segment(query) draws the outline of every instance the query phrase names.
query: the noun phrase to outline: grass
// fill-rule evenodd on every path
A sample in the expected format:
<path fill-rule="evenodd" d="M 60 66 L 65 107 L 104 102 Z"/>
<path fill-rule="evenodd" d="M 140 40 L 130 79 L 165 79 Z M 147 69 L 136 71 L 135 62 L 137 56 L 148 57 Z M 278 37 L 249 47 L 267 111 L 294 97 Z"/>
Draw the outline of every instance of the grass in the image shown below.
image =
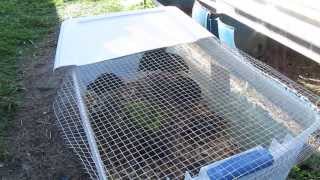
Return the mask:
<path fill-rule="evenodd" d="M 289 179 L 303 180 L 307 180 L 320 179 L 320 153 L 318 152 L 313 155 L 305 161 L 300 164 L 299 166 L 295 166 L 291 171 L 289 177 Z"/>
<path fill-rule="evenodd" d="M 123 2 L 119 0 L 70 0 L 66 2 L 60 0 L 57 4 L 57 10 L 60 17 L 60 19 L 66 19 L 72 17 L 82 16 L 95 15 L 113 12 L 132 10 L 147 8 L 153 7 L 153 4 L 151 0 L 147 0 L 145 5 L 143 0 L 140 1 L 140 3 L 134 4 L 127 6 L 125 5 L 126 1 Z"/>
<path fill-rule="evenodd" d="M 160 128 L 161 124 L 161 120 L 163 119 L 165 112 L 160 109 L 160 108 L 156 106 L 152 106 L 151 104 L 145 104 L 147 103 L 136 101 L 138 102 L 132 102 L 125 106 L 127 116 L 129 117 L 133 124 L 139 128 L 142 128 L 148 131 L 153 132 L 157 132 Z"/>
<path fill-rule="evenodd" d="M 7 158 L 7 154 L 5 141 L 7 134 L 9 128 L 20 101 L 22 99 L 21 95 L 24 89 L 21 84 L 21 75 L 18 71 L 18 65 L 19 61 L 23 61 L 23 57 L 28 54 L 32 54 L 37 51 L 36 44 L 40 41 L 44 39 L 47 35 L 56 31 L 59 22 L 67 18 L 79 16 L 93 15 L 118 11 L 140 9 L 152 6 L 151 0 L 147 0 L 145 5 L 143 2 L 127 6 L 119 0 L 30 0 L 26 1 L 18 0 L 1 0 L 0 3 L 0 162 Z"/>
<path fill-rule="evenodd" d="M 26 1 L 16 0 L 0 0 L 0 38 L 1 36 L 0 45 L 0 160 L 6 157 L 5 139 L 9 125 L 18 106 L 20 98 L 18 96 L 23 89 L 19 82 L 21 80 L 18 76 L 17 68 L 18 58 L 22 56 L 28 47 L 32 47 L 36 41 L 42 38 L 47 34 L 53 31 L 58 21 L 54 5 L 52 1 L 40 0 L 30 0 Z"/>

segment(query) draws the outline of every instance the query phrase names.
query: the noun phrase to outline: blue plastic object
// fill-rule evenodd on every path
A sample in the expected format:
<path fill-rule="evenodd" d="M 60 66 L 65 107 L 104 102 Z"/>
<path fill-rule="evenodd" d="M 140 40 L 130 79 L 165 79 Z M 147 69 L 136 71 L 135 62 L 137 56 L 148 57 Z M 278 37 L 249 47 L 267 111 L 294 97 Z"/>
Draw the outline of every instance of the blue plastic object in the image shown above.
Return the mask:
<path fill-rule="evenodd" d="M 198 2 L 194 3 L 194 6 L 192 12 L 192 18 L 194 19 L 201 25 L 207 29 L 208 27 L 208 23 L 209 11 L 204 8 L 198 3 L 196 3 Z"/>
<path fill-rule="evenodd" d="M 217 17 L 211 14 L 210 11 L 209 11 L 203 7 L 198 3 L 196 2 L 194 5 L 192 15 L 193 19 L 194 19 L 200 24 L 217 37 L 218 37 L 218 26 Z"/>
<path fill-rule="evenodd" d="M 219 38 L 218 29 L 218 24 L 217 17 L 215 17 L 211 15 L 210 15 L 208 19 L 208 30 L 217 37 Z"/>
<path fill-rule="evenodd" d="M 218 23 L 219 39 L 230 47 L 232 48 L 236 48 L 236 47 L 234 39 L 234 27 L 231 26 L 224 23 L 218 18 L 217 19 Z"/>
<path fill-rule="evenodd" d="M 207 174 L 210 179 L 211 180 L 231 180 L 235 178 L 239 178 L 246 175 L 253 173 L 259 170 L 263 169 L 272 165 L 274 161 L 273 157 L 267 149 L 263 148 L 259 148 L 240 155 L 238 156 L 234 156 L 220 163 L 219 163 L 215 166 L 211 167 L 207 170 Z"/>
<path fill-rule="evenodd" d="M 197 22 L 208 30 L 221 40 L 222 42 L 226 44 L 230 47 L 232 48 L 236 48 L 235 42 L 234 39 L 234 27 L 226 24 L 224 23 L 218 18 L 211 14 L 208 10 L 203 7 L 198 3 L 195 3 L 193 9 L 192 16 Z"/>

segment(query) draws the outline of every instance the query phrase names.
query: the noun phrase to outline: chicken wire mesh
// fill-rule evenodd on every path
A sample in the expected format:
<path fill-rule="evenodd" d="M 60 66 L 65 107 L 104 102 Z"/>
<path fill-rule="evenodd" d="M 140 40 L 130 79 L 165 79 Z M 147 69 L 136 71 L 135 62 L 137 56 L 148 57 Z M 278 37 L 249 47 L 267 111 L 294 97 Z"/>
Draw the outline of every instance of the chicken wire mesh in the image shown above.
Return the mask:
<path fill-rule="evenodd" d="M 227 49 L 214 38 L 206 38 L 190 44 L 183 44 L 139 53 L 98 63 L 71 68 L 57 94 L 54 104 L 54 111 L 66 143 L 74 150 L 92 179 L 193 179 L 210 178 L 214 179 L 253 178 L 266 179 L 285 177 L 293 165 L 308 155 L 319 146 L 318 139 L 311 135 L 319 128 L 319 111 L 311 102 L 316 102 L 319 98 L 262 63 L 236 50 Z M 245 167 L 239 165 L 240 159 L 251 158 Z"/>

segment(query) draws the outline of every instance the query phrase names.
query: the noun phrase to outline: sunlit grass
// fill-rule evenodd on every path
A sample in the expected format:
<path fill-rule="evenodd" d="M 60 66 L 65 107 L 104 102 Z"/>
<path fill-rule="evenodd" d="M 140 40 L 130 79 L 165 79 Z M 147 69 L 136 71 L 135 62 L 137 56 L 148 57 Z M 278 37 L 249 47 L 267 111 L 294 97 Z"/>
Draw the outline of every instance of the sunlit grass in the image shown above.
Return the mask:
<path fill-rule="evenodd" d="M 138 0 L 140 1 L 135 0 L 136 4 L 128 3 L 127 1 L 111 0 L 98 0 L 94 1 L 90 0 L 83 0 L 69 1 L 62 3 L 61 4 L 61 0 L 57 0 L 57 8 L 60 19 L 65 19 L 73 17 L 84 16 L 94 15 L 105 14 L 113 12 L 115 12 L 133 10 L 148 8 L 154 7 L 154 6 L 151 0 L 147 0 L 144 5 L 144 0 Z"/>

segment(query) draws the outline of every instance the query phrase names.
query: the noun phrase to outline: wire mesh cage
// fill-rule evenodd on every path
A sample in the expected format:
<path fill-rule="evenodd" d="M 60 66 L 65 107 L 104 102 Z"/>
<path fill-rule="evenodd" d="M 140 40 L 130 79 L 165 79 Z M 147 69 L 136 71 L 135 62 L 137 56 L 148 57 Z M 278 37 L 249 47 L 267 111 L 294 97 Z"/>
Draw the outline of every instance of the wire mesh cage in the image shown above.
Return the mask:
<path fill-rule="evenodd" d="M 92 179 L 232 179 L 237 178 L 284 179 L 293 165 L 302 159 L 319 146 L 318 140 L 311 141 L 312 135 L 319 127 L 319 112 L 312 102 L 318 101 L 318 97 L 307 91 L 269 67 L 236 50 L 227 49 L 214 38 L 205 38 L 193 43 L 179 45 L 147 51 L 93 64 L 74 67 L 71 68 L 57 94 L 54 104 L 54 110 L 65 140 L 78 156 Z"/>

